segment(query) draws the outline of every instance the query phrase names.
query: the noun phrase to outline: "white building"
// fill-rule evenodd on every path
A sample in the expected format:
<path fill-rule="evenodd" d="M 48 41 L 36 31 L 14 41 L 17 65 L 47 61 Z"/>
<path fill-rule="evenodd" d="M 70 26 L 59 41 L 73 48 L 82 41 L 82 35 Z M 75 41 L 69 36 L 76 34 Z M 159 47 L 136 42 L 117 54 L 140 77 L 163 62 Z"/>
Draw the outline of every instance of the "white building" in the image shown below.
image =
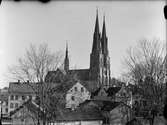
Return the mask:
<path fill-rule="evenodd" d="M 35 87 L 30 85 L 33 83 L 20 83 L 19 81 L 17 82 L 13 82 L 9 83 L 9 87 L 8 94 L 9 92 L 8 101 L 8 113 L 19 107 L 21 104 L 22 106 L 22 103 L 31 98 L 33 99 L 31 100 L 35 100 L 36 96 L 35 89 L 32 87 Z"/>
<path fill-rule="evenodd" d="M 67 91 L 66 98 L 66 108 L 68 108 L 75 109 L 78 105 L 86 100 L 89 100 L 91 95 L 91 94 L 88 90 L 83 84 L 82 82 L 77 82 L 72 85 L 74 86 L 70 86 L 72 87 Z"/>

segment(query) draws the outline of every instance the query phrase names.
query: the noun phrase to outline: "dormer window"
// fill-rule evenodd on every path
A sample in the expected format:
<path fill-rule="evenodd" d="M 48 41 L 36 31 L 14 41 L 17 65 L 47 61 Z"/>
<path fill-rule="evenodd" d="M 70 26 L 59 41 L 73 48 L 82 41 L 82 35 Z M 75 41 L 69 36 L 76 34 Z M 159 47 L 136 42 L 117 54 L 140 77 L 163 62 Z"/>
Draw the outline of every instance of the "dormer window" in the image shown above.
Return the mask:
<path fill-rule="evenodd" d="M 76 90 L 74 91 L 77 91 L 77 87 L 73 88 Z"/>

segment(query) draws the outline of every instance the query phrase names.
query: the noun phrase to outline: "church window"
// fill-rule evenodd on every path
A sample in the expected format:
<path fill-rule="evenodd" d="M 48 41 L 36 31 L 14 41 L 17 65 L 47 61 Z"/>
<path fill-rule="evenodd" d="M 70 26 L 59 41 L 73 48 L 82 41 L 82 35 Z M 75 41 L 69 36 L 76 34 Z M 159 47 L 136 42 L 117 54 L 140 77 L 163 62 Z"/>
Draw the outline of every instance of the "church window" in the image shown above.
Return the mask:
<path fill-rule="evenodd" d="M 74 101 L 75 99 L 75 97 L 73 96 L 71 96 L 71 100 Z"/>
<path fill-rule="evenodd" d="M 84 88 L 82 86 L 81 88 L 81 92 L 84 92 Z"/>

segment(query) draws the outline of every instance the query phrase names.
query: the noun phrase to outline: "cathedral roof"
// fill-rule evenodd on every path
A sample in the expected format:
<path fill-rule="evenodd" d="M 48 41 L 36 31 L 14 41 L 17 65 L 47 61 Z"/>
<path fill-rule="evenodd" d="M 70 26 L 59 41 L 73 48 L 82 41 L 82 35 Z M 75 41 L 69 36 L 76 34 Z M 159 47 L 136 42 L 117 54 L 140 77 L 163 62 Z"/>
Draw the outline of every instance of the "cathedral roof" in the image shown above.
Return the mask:
<path fill-rule="evenodd" d="M 73 75 L 77 78 L 77 79 L 86 81 L 89 80 L 89 69 L 73 69 L 75 70 L 70 70 L 69 69 L 68 74 Z"/>

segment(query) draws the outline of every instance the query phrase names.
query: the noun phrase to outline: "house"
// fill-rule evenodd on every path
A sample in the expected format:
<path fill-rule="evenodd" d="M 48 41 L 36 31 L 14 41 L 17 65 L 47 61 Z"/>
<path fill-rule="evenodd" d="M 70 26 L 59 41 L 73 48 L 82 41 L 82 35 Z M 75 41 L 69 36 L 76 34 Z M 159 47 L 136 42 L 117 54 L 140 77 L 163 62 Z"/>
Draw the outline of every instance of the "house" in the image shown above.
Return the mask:
<path fill-rule="evenodd" d="M 91 95 L 90 93 L 85 86 L 82 85 L 81 82 L 77 82 L 67 91 L 66 96 L 66 108 L 68 108 L 75 109 L 78 105 L 86 100 L 90 99 L 90 95 Z"/>
<path fill-rule="evenodd" d="M 117 102 L 109 100 L 86 100 L 86 101 L 80 104 L 80 107 L 84 110 L 89 110 L 89 108 L 93 108 L 100 111 L 104 117 L 103 123 L 105 124 L 118 125 L 118 124 L 121 125 L 126 125 L 124 124 L 131 120 L 131 116 L 132 118 L 131 113 L 131 107 L 127 105 L 122 102 Z"/>
<path fill-rule="evenodd" d="M 22 84 L 19 80 L 18 82 L 10 82 L 9 85 L 8 95 L 9 93 L 8 100 L 8 113 L 19 107 L 23 103 L 29 99 L 32 98 L 32 100 L 35 100 L 36 96 L 36 88 L 37 86 L 35 84 L 27 82 L 23 83 Z"/>
<path fill-rule="evenodd" d="M 104 116 L 99 111 L 90 109 L 91 110 L 85 110 L 77 109 L 73 111 L 69 110 L 65 110 L 60 113 L 59 112 L 53 121 L 48 124 L 51 125 L 103 125 Z"/>
<path fill-rule="evenodd" d="M 89 100 L 91 98 L 91 94 L 95 91 L 97 90 L 97 83 L 92 81 L 83 81 L 77 80 L 79 81 L 74 81 L 72 85 L 71 83 L 71 86 L 67 86 L 69 87 L 66 93 L 66 108 L 70 108 L 74 110 L 78 105 L 79 107 L 79 104 L 84 102 L 85 100 Z"/>
<path fill-rule="evenodd" d="M 42 114 L 42 110 L 35 102 L 30 99 L 29 99 L 17 108 L 13 110 L 9 113 L 11 120 L 12 125 L 34 125 L 34 124 L 36 125 L 38 122 L 39 120 L 40 125 L 42 125 L 42 119 L 41 121 Z"/>
<path fill-rule="evenodd" d="M 78 125 L 102 125 L 104 117 L 102 116 L 101 112 L 100 112 L 96 110 L 91 110 L 85 111 L 78 108 L 78 109 L 71 111 L 73 110 L 66 109 L 62 109 L 60 113 L 58 110 L 55 114 L 56 114 L 55 118 L 54 118 L 46 123 L 49 125 Z M 29 100 L 23 103 L 23 104 L 13 111 L 10 112 L 10 114 L 12 125 L 32 125 L 37 124 L 39 118 L 39 121 L 40 125 L 43 125 L 42 119 L 42 115 L 43 113 L 41 109 L 38 105 L 31 100 Z"/>
<path fill-rule="evenodd" d="M 5 90 L 1 90 L 0 97 L 0 111 L 2 114 L 3 117 L 7 116 L 8 112 L 8 91 L 6 88 Z M 2 110 L 3 111 L 1 111 L 1 110 Z"/>

